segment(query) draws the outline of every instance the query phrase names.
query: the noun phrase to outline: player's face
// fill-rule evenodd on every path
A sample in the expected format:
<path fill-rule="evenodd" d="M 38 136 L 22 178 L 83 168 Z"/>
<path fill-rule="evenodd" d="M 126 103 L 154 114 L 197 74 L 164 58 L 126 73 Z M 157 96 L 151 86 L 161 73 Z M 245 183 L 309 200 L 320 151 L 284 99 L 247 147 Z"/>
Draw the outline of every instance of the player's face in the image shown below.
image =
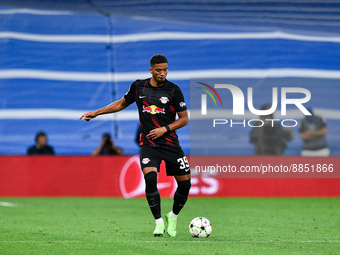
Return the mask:
<path fill-rule="evenodd" d="M 162 63 L 158 64 L 155 64 L 150 67 L 150 73 L 151 73 L 154 80 L 159 84 L 163 84 L 165 81 L 168 71 L 168 64 L 166 63 Z"/>

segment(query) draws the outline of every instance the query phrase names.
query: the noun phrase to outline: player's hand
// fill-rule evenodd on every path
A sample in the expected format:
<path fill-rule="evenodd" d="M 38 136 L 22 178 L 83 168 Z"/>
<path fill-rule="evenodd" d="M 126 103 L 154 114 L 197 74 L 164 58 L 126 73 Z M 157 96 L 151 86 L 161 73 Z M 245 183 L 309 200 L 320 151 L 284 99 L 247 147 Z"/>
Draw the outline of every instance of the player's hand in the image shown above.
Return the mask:
<path fill-rule="evenodd" d="M 83 120 L 89 121 L 94 118 L 98 116 L 94 113 L 96 112 L 87 112 L 83 114 L 79 119 L 80 121 L 83 117 L 85 119 Z"/>
<path fill-rule="evenodd" d="M 167 130 L 165 127 L 161 127 L 159 128 L 158 128 L 151 130 L 149 134 L 146 137 L 149 139 L 153 140 L 158 138 L 164 135 L 165 132 L 166 134 Z"/>

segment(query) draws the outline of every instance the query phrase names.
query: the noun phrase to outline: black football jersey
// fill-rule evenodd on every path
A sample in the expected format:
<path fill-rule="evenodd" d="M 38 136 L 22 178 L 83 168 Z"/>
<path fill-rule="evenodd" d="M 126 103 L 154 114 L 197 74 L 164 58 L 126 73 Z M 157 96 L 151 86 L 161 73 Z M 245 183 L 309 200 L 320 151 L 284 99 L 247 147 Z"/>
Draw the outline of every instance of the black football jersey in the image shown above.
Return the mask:
<path fill-rule="evenodd" d="M 153 87 L 149 82 L 151 78 L 143 80 L 137 80 L 131 84 L 129 91 L 124 96 L 128 104 L 136 103 L 138 108 L 141 130 L 140 145 L 148 145 L 152 147 L 173 148 L 179 148 L 179 144 L 178 137 L 175 131 L 167 132 L 162 136 L 154 140 L 149 139 L 145 136 L 152 130 L 156 128 L 168 125 L 175 121 L 177 112 L 183 111 L 187 109 L 183 94 L 180 88 L 173 83 L 167 80 L 165 82 L 161 87 Z"/>

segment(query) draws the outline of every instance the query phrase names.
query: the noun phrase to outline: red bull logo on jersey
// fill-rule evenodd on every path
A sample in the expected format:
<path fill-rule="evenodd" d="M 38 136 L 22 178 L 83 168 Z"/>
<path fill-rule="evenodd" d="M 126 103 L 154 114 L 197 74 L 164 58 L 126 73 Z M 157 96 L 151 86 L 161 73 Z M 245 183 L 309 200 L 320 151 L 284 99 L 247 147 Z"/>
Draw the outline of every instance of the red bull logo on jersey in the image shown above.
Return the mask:
<path fill-rule="evenodd" d="M 150 105 L 152 106 L 143 106 L 143 112 L 147 112 L 153 114 L 161 113 L 165 114 L 165 110 L 164 108 L 160 108 L 154 105 Z"/>

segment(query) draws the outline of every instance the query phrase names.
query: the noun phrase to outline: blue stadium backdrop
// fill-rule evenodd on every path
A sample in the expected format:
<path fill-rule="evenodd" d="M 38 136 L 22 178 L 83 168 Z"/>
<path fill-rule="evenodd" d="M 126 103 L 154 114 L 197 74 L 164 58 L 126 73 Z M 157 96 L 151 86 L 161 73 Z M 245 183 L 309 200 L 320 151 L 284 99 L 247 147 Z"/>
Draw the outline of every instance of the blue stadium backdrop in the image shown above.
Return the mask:
<path fill-rule="evenodd" d="M 28 146 L 34 143 L 35 134 L 43 129 L 48 135 L 49 142 L 59 155 L 89 155 L 99 145 L 102 133 L 111 132 L 117 146 L 122 147 L 126 154 L 138 154 L 139 149 L 134 139 L 139 123 L 135 104 L 118 114 L 102 116 L 87 123 L 77 120 L 83 112 L 104 106 L 123 96 L 136 78 L 149 78 L 149 58 L 156 53 L 167 55 L 169 62 L 169 78 L 182 88 L 190 111 L 190 78 L 253 79 L 257 92 L 272 85 L 289 87 L 291 81 L 311 91 L 312 98 L 308 105 L 325 118 L 329 129 L 327 139 L 332 155 L 340 155 L 340 91 L 339 87 L 340 67 L 339 6 L 315 1 L 313 5 L 299 4 L 300 12 L 295 12 L 291 5 L 280 5 L 268 0 L 265 15 L 255 16 L 256 6 L 242 3 L 248 14 L 241 18 L 239 5 L 229 6 L 233 13 L 219 5 L 214 9 L 205 8 L 211 16 L 205 16 L 202 10 L 193 11 L 181 20 L 176 17 L 189 8 L 182 8 L 177 1 L 164 1 L 163 6 L 174 15 L 169 17 L 163 12 L 155 16 L 143 15 L 135 5 L 125 10 L 129 14 L 105 15 L 96 11 L 81 12 L 74 9 L 26 8 L 11 5 L 9 0 L 0 7 L 0 154 L 11 155 L 25 154 Z M 250 130 L 240 129 L 227 137 L 226 145 L 223 151 L 224 155 L 252 155 L 253 149 L 248 137 Z M 288 143 L 285 155 L 298 155 L 302 146 L 298 133 L 298 128 L 294 128 L 294 139 Z M 178 131 L 182 145 L 186 153 L 190 153 L 190 128 L 188 126 Z M 265 94 L 258 93 L 254 106 L 258 107 L 272 98 Z M 315 8 L 311 15 L 300 21 L 298 15 L 311 9 Z M 192 5 L 198 8 L 199 4 L 193 0 Z"/>

